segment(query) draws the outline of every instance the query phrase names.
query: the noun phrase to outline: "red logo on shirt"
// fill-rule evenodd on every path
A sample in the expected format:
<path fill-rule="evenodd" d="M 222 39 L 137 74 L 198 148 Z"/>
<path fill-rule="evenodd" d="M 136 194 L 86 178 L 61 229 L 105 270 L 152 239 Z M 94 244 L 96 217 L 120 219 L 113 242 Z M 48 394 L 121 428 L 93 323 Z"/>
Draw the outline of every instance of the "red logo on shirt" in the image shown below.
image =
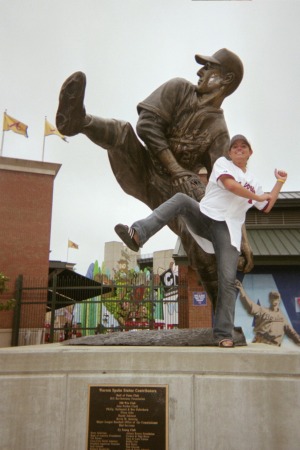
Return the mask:
<path fill-rule="evenodd" d="M 255 188 L 248 183 L 245 183 L 244 187 L 249 190 L 253 193 L 255 194 Z"/>
<path fill-rule="evenodd" d="M 255 188 L 248 183 L 245 183 L 244 187 L 249 190 L 253 193 L 255 194 Z M 250 198 L 248 201 L 249 204 L 252 204 L 253 202 Z"/>

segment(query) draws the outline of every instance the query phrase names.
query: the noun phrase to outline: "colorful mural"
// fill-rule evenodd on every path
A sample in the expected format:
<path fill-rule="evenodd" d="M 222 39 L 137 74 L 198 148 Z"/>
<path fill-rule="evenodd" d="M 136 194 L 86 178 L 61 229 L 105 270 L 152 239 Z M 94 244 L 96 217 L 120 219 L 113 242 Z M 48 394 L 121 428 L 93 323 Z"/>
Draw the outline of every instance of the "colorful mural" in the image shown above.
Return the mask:
<path fill-rule="evenodd" d="M 290 325 L 300 334 L 300 310 L 298 302 L 300 295 L 300 268 L 296 267 L 290 267 L 286 270 L 283 270 L 282 267 L 272 267 L 271 269 L 265 268 L 256 269 L 258 273 L 252 273 L 239 277 L 247 294 L 252 301 L 266 308 L 270 308 L 269 297 L 269 291 L 278 291 L 281 296 L 280 310 L 287 319 Z M 237 300 L 235 314 L 235 322 L 236 326 L 241 326 L 248 342 L 252 342 L 254 337 L 253 328 L 254 324 L 252 315 L 248 314 L 238 295 Z M 296 346 L 286 335 L 283 340 L 282 345 Z"/>

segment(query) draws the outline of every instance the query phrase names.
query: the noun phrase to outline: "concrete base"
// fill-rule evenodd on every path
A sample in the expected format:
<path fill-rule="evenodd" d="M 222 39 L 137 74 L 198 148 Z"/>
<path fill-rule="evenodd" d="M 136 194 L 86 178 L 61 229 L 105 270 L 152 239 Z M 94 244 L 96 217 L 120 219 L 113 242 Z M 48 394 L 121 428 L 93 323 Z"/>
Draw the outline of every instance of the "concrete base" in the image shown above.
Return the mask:
<path fill-rule="evenodd" d="M 0 329 L 0 347 L 7 347 L 11 346 L 12 338 L 12 329 Z"/>
<path fill-rule="evenodd" d="M 169 385 L 169 450 L 298 450 L 300 439 L 299 414 L 300 408 L 300 347 L 281 348 L 260 344 L 251 344 L 246 347 L 238 347 L 231 349 L 220 349 L 216 347 L 91 347 L 63 346 L 58 344 L 0 349 L 0 378 L 1 382 L 0 407 L 1 416 L 0 427 L 0 450 L 85 450 L 88 420 L 88 399 L 89 385 Z"/>

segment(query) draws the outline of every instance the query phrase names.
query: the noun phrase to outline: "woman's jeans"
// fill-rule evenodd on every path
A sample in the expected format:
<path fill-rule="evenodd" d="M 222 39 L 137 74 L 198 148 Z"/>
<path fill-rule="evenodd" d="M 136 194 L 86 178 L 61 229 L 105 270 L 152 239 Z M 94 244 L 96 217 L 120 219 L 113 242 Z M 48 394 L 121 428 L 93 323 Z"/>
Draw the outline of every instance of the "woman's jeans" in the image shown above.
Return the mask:
<path fill-rule="evenodd" d="M 229 231 L 225 221 L 216 221 L 203 214 L 200 210 L 198 202 L 185 194 L 181 193 L 177 193 L 153 211 L 147 218 L 135 222 L 131 225 L 136 231 L 139 237 L 140 247 L 153 235 L 157 232 L 170 221 L 177 216 L 182 216 L 189 229 L 194 233 L 212 242 L 216 256 L 218 276 L 218 296 L 214 322 L 214 336 L 218 341 L 225 338 L 232 339 L 232 335 L 234 324 L 234 315 L 237 292 L 235 284 L 239 252 L 231 243 Z"/>

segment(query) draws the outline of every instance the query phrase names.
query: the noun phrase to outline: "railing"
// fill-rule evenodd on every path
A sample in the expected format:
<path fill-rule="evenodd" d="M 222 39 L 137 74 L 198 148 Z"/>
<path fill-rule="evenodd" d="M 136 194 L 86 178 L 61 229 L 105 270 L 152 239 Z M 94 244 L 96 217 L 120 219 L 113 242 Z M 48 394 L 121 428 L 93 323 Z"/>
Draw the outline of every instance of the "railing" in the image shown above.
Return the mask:
<path fill-rule="evenodd" d="M 79 285 L 72 284 L 70 279 L 59 279 L 55 276 L 45 285 L 19 278 L 17 284 L 12 346 L 31 345 L 59 342 L 84 336 L 119 331 L 158 329 L 169 329 L 178 327 L 178 286 L 174 285 L 166 287 L 158 280 L 148 279 L 143 275 L 119 280 L 105 280 L 106 284 L 102 283 Z M 92 291 L 94 297 L 88 297 Z"/>

